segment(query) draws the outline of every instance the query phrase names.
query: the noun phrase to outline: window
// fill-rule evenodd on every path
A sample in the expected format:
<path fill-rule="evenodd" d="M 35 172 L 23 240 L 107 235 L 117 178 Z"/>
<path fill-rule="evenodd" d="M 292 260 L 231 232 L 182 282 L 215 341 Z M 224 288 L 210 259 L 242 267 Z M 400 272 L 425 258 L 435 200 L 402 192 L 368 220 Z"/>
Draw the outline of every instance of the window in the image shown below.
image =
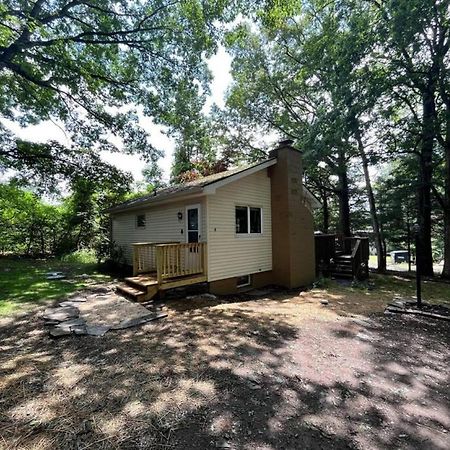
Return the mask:
<path fill-rule="evenodd" d="M 136 215 L 136 227 L 139 228 L 145 228 L 146 224 L 146 218 L 145 214 L 138 214 L 140 215 Z"/>
<path fill-rule="evenodd" d="M 238 288 L 248 286 L 251 284 L 251 280 L 250 275 L 245 275 L 237 278 L 237 286 Z"/>
<path fill-rule="evenodd" d="M 251 207 L 249 208 L 250 224 L 250 233 L 261 233 L 261 208 L 257 208 Z"/>
<path fill-rule="evenodd" d="M 236 233 L 241 234 L 247 234 L 248 232 L 248 224 L 247 207 L 236 206 Z"/>
<path fill-rule="evenodd" d="M 261 208 L 244 206 L 236 206 L 235 210 L 236 224 L 236 234 L 262 234 L 262 213 Z"/>

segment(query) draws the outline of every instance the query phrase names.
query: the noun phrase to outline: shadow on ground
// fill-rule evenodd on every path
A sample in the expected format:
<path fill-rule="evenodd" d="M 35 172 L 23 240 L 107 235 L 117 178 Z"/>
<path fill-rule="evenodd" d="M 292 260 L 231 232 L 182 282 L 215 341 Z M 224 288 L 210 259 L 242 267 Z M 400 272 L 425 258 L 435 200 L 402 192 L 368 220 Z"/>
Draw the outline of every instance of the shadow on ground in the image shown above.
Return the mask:
<path fill-rule="evenodd" d="M 366 448 L 448 449 L 450 423 L 448 370 L 449 336 L 447 323 L 428 323 L 419 319 L 377 316 L 343 317 L 340 296 L 328 296 L 330 306 L 323 306 L 314 292 L 298 296 L 287 293 L 244 302 L 201 302 L 171 301 L 167 303 L 168 319 L 122 332 L 111 332 L 100 338 L 84 336 L 51 340 L 44 331 L 37 313 L 3 320 L 0 324 L 0 438 L 6 448 L 127 449 L 204 449 L 217 448 L 254 449 L 323 449 Z"/>

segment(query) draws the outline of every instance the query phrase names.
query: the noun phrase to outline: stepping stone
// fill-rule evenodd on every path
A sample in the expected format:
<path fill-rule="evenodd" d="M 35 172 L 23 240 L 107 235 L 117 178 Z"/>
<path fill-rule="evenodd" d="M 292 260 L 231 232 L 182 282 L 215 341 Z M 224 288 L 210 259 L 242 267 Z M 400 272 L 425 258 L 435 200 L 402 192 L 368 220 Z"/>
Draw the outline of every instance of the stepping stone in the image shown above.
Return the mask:
<path fill-rule="evenodd" d="M 44 326 L 52 326 L 56 325 L 60 323 L 59 321 L 49 320 L 44 320 Z"/>
<path fill-rule="evenodd" d="M 55 280 L 67 278 L 65 277 L 67 276 L 62 273 L 64 272 L 48 272 L 46 275 L 46 279 L 49 280 Z"/>
<path fill-rule="evenodd" d="M 130 319 L 122 321 L 122 322 L 117 325 L 111 327 L 111 329 L 116 330 L 118 330 L 128 328 L 142 324 L 151 321 L 167 317 L 167 313 L 156 313 L 158 314 L 144 315 L 142 316 L 134 319 Z"/>
<path fill-rule="evenodd" d="M 95 325 L 86 325 L 86 334 L 94 336 L 103 336 L 110 328 L 109 326 Z"/>
<path fill-rule="evenodd" d="M 66 327 L 73 327 L 81 325 L 85 325 L 85 321 L 83 319 L 79 318 L 73 318 L 75 319 L 71 319 L 61 322 L 60 322 L 55 326 L 59 328 Z"/>
<path fill-rule="evenodd" d="M 67 307 L 49 308 L 44 311 L 43 318 L 54 321 L 59 321 L 61 322 L 73 318 L 77 318 L 79 315 L 79 311 L 76 307 L 68 306 Z"/>
<path fill-rule="evenodd" d="M 84 320 L 82 319 L 71 319 L 66 321 L 62 322 L 55 326 L 55 328 L 70 332 L 72 332 L 76 334 L 86 334 L 86 324 Z"/>
<path fill-rule="evenodd" d="M 52 328 L 49 332 L 50 336 L 54 337 L 58 337 L 68 335 L 72 334 L 71 333 L 71 331 L 64 330 L 59 328 Z"/>
<path fill-rule="evenodd" d="M 68 334 L 72 333 L 79 334 L 86 334 L 86 327 L 84 324 L 76 325 L 70 325 L 58 324 L 60 325 L 54 327 L 54 329 L 58 329 L 68 333 Z"/>
<path fill-rule="evenodd" d="M 323 300 L 320 300 L 320 303 L 323 305 L 328 305 L 329 303 L 329 301 L 325 299 L 321 299 Z"/>
<path fill-rule="evenodd" d="M 58 306 L 63 307 L 75 307 L 75 309 L 80 302 L 72 301 L 64 301 L 58 304 L 60 305 Z"/>
<path fill-rule="evenodd" d="M 76 296 L 68 297 L 68 301 L 75 303 L 86 302 L 88 297 L 80 295 L 74 295 Z"/>

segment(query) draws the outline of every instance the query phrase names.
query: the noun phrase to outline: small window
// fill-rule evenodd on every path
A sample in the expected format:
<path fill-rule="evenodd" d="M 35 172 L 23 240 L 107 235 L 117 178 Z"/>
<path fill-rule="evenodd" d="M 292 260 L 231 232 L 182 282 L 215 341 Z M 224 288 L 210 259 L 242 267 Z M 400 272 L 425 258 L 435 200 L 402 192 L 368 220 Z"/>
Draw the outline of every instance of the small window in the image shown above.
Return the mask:
<path fill-rule="evenodd" d="M 262 234 L 262 213 L 261 208 L 244 206 L 236 206 L 235 210 L 236 226 L 236 234 Z"/>
<path fill-rule="evenodd" d="M 238 288 L 248 286 L 251 284 L 251 279 L 250 275 L 246 275 L 238 277 L 237 282 L 237 286 Z"/>
<path fill-rule="evenodd" d="M 139 228 L 145 228 L 146 224 L 146 218 L 145 214 L 138 214 L 140 215 L 136 215 L 136 227 Z"/>

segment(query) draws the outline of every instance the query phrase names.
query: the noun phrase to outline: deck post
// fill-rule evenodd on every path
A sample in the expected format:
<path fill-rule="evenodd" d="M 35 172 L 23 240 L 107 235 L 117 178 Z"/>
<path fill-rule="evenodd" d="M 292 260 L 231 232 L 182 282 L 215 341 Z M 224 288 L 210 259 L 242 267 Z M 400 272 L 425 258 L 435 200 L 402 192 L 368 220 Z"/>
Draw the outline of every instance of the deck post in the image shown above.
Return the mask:
<path fill-rule="evenodd" d="M 207 247 L 205 243 L 202 243 L 202 248 L 203 262 L 202 260 L 203 268 L 203 273 L 206 277 L 207 276 L 208 270 L 208 262 Z"/>
<path fill-rule="evenodd" d="M 160 246 L 156 246 L 156 255 L 157 275 L 157 280 L 159 286 L 162 282 L 163 263 L 163 259 L 164 247 Z"/>

